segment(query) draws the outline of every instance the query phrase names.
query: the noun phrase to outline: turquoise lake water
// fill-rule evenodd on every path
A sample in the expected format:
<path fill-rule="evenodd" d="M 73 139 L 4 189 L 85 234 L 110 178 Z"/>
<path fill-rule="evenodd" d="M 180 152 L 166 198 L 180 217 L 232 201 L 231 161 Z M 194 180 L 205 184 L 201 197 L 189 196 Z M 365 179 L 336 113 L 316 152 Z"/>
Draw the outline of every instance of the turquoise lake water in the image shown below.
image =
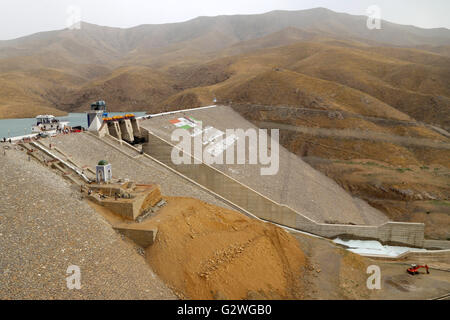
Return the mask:
<path fill-rule="evenodd" d="M 4 136 L 5 138 L 25 135 L 27 134 L 31 134 L 31 130 L 32 126 L 36 124 L 36 118 L 22 118 L 20 119 L 0 119 L 0 140 L 2 140 Z M 73 127 L 78 126 L 87 127 L 87 115 L 84 113 L 71 113 L 67 116 L 63 117 L 56 117 L 63 121 L 70 121 L 69 125 Z M 110 112 L 107 116 L 124 115 L 130 113 L 134 114 L 138 117 L 145 115 L 145 112 Z"/>

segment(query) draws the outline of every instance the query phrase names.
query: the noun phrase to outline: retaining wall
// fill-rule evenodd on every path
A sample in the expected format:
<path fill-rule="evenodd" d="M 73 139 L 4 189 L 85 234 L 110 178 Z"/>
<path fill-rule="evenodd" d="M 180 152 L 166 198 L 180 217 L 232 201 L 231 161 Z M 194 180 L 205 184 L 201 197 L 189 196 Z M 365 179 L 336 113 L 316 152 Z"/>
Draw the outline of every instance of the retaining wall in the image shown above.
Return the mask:
<path fill-rule="evenodd" d="M 120 215 L 125 218 L 130 220 L 134 220 L 139 214 L 139 207 L 138 209 L 133 200 L 123 201 L 117 201 L 106 199 L 102 200 L 98 199 L 97 195 L 88 196 L 88 199 L 110 210 L 115 213 Z"/>
<path fill-rule="evenodd" d="M 130 220 L 134 220 L 145 211 L 150 208 L 155 206 L 162 198 L 159 186 L 155 186 L 154 188 L 147 191 L 141 192 L 133 195 L 133 198 L 129 199 L 123 199 L 121 198 L 117 200 L 113 198 L 99 199 L 97 194 L 89 195 L 87 198 L 102 206 L 120 215 L 125 218 Z M 111 190 L 111 194 L 115 194 L 112 188 Z M 115 192 L 120 193 L 120 190 Z"/>
<path fill-rule="evenodd" d="M 122 134 L 119 123 L 117 121 L 113 121 L 108 123 L 108 128 L 109 134 L 116 138 L 120 140 L 122 139 Z"/>
<path fill-rule="evenodd" d="M 140 120 L 133 118 L 131 119 L 124 119 L 103 124 L 99 131 L 97 132 L 97 136 L 103 138 L 107 134 L 108 134 L 120 140 L 124 140 L 130 143 L 134 143 L 136 138 L 141 139 L 147 137 L 142 134 L 141 129 L 139 125 Z"/>
<path fill-rule="evenodd" d="M 416 251 L 409 251 L 395 257 L 387 256 L 365 255 L 366 256 L 376 260 L 394 261 L 399 262 L 421 264 L 425 264 L 433 268 L 444 270 L 450 270 L 450 250 L 437 250 L 433 251 L 426 251 L 422 252 Z"/>
<path fill-rule="evenodd" d="M 133 118 L 132 120 L 131 118 L 131 123 L 134 137 L 143 138 L 139 124 L 140 120 Z"/>
<path fill-rule="evenodd" d="M 415 261 L 418 263 L 428 263 L 426 264 L 443 262 L 450 263 L 450 250 L 438 250 L 436 251 L 428 251 L 424 252 L 416 251 L 410 251 L 400 255 L 396 258 L 397 260 L 408 261 Z"/>
<path fill-rule="evenodd" d="M 135 229 L 127 227 L 112 227 L 116 230 L 125 236 L 133 240 L 135 243 L 144 248 L 146 248 L 154 243 L 157 233 L 157 229 L 143 230 L 145 229 Z"/>
<path fill-rule="evenodd" d="M 132 124 L 130 119 L 123 119 L 125 120 L 120 120 L 119 123 L 121 131 L 121 136 L 123 140 L 130 142 L 134 142 L 134 137 Z"/>
<path fill-rule="evenodd" d="M 191 164 L 175 165 L 170 158 L 174 146 L 168 142 L 145 129 L 141 128 L 142 133 L 149 137 L 143 147 L 144 152 L 180 173 L 195 181 L 206 188 L 223 197 L 238 206 L 250 212 L 259 218 L 292 228 L 329 238 L 340 236 L 352 237 L 360 239 L 374 239 L 386 244 L 399 244 L 417 247 L 423 247 L 424 241 L 424 224 L 418 223 L 407 223 L 389 222 L 379 226 L 368 226 L 325 224 L 317 223 L 289 207 L 277 203 L 220 171 L 203 163 L 194 165 L 194 160 L 191 156 Z"/>
<path fill-rule="evenodd" d="M 444 250 L 450 250 L 450 241 L 446 240 L 425 240 L 424 243 L 424 247 L 427 248 L 436 248 Z"/>

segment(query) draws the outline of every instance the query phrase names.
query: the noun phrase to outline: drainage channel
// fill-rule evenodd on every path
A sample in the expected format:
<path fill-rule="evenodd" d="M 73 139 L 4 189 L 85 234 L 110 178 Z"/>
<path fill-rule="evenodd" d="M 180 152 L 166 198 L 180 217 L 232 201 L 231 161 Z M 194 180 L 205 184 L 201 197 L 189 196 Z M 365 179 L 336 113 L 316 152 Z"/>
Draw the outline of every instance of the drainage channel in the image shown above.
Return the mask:
<path fill-rule="evenodd" d="M 31 145 L 37 148 L 54 159 L 55 159 L 62 163 L 67 167 L 73 171 L 79 176 L 86 182 L 88 183 L 92 182 L 80 169 L 69 163 L 53 153 L 41 145 L 35 142 L 30 142 L 30 146 Z"/>

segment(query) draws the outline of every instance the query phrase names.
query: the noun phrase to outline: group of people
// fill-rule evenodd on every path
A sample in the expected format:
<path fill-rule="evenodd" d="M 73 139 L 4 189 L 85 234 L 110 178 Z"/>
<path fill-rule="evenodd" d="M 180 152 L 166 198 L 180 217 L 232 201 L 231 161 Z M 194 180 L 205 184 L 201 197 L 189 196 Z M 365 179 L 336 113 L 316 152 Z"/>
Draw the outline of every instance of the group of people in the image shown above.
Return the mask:
<path fill-rule="evenodd" d="M 67 128 L 63 129 L 58 127 L 57 132 L 57 133 L 61 134 L 61 133 L 65 134 L 69 134 L 70 132 L 69 128 Z"/>

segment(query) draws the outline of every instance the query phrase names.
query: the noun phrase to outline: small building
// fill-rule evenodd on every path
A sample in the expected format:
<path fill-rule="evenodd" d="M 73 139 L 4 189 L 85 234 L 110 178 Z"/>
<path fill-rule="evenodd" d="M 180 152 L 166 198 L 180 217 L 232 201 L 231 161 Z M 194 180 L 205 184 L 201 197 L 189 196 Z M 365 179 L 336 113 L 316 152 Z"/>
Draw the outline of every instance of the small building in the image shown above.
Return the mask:
<path fill-rule="evenodd" d="M 106 101 L 98 101 L 91 105 L 91 110 L 87 112 L 87 126 L 90 132 L 91 131 L 98 131 L 100 127 L 99 128 L 99 124 L 103 123 L 103 118 L 108 116 L 106 105 Z"/>
<path fill-rule="evenodd" d="M 96 167 L 96 177 L 97 183 L 106 183 L 112 180 L 112 166 L 107 161 L 103 160 L 101 160 Z"/>

